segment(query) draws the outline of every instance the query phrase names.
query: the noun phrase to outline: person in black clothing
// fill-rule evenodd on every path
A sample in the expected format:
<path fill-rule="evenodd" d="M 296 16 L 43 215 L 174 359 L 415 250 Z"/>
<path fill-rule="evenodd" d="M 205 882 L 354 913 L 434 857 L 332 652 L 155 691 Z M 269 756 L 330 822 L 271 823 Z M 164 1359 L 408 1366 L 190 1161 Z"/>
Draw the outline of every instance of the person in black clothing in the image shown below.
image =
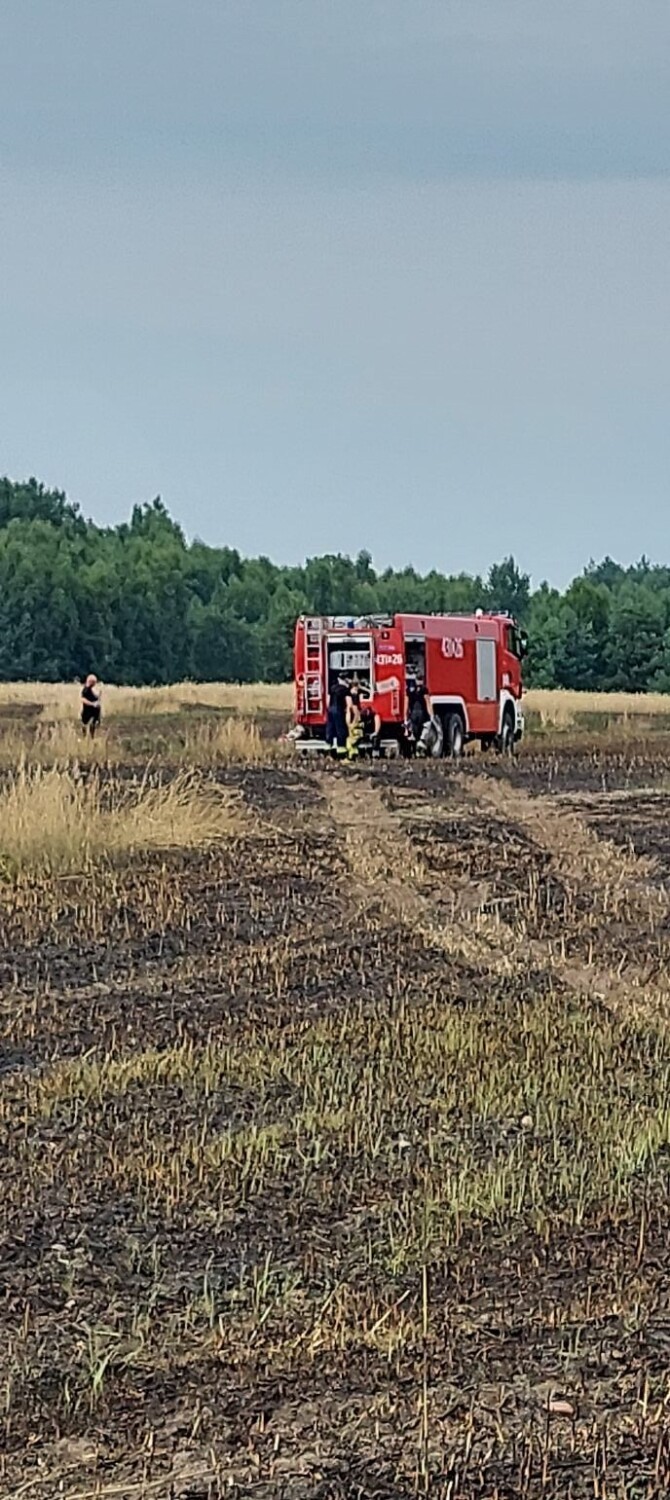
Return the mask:
<path fill-rule="evenodd" d="M 88 674 L 81 692 L 81 718 L 83 733 L 93 738 L 99 726 L 101 717 L 101 703 L 97 677 L 93 674 Z"/>
<path fill-rule="evenodd" d="M 359 715 L 363 695 L 363 687 L 355 673 L 350 683 L 349 694 L 354 717 Z"/>
<path fill-rule="evenodd" d="M 422 673 L 417 673 L 416 678 L 408 680 L 407 689 L 407 709 L 406 718 L 411 727 L 414 738 L 418 742 L 425 724 L 433 717 L 433 706 Z"/>
<path fill-rule="evenodd" d="M 381 752 L 381 737 L 382 723 L 381 716 L 371 702 L 361 702 L 361 720 L 364 740 L 371 748 L 373 757 L 378 758 Z"/>
<path fill-rule="evenodd" d="M 340 672 L 331 690 L 329 702 L 326 738 L 332 753 L 343 757 L 346 753 L 349 726 L 348 721 L 352 706 L 349 683 L 346 677 Z"/>

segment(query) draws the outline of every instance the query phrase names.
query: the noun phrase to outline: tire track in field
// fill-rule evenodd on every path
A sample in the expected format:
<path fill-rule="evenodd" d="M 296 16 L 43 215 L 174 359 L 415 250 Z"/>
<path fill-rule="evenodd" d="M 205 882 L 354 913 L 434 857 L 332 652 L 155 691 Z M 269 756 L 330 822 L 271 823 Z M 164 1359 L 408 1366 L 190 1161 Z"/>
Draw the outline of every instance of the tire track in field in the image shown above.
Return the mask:
<path fill-rule="evenodd" d="M 666 1016 L 670 1005 L 670 986 L 664 974 L 670 955 L 663 929 L 670 917 L 670 896 L 659 879 L 659 865 L 653 857 L 641 855 L 595 833 L 574 808 L 552 797 L 532 796 L 509 783 L 483 774 L 467 792 L 473 803 L 504 822 L 521 828 L 549 856 L 556 874 L 604 927 L 611 925 L 630 935 L 630 948 L 616 967 L 606 962 L 581 962 L 565 957 L 565 937 L 577 936 L 577 929 L 562 936 L 560 944 L 546 943 L 547 960 L 570 987 L 592 994 L 612 1007 L 635 1014 Z M 640 937 L 648 939 L 649 963 L 640 962 Z"/>
<path fill-rule="evenodd" d="M 482 910 L 487 898 L 487 889 L 455 880 L 451 885 L 433 875 L 402 826 L 401 816 L 386 806 L 375 780 L 333 773 L 322 773 L 321 787 L 328 816 L 338 831 L 348 867 L 347 896 L 368 912 L 373 910 L 384 919 L 399 922 L 420 934 L 429 945 L 442 949 L 445 954 L 483 969 L 508 975 L 528 968 L 528 947 L 518 945 L 506 924 Z"/>
<path fill-rule="evenodd" d="M 337 829 L 348 867 L 347 896 L 363 908 L 412 928 L 427 942 L 447 955 L 500 975 L 521 976 L 531 968 L 548 973 L 566 988 L 631 1018 L 664 1020 L 670 1007 L 670 985 L 659 977 L 651 981 L 634 957 L 622 968 L 566 956 L 564 943 L 531 936 L 483 909 L 487 903 L 489 890 L 457 875 L 451 883 L 435 879 L 403 827 L 401 814 L 387 807 L 374 780 L 334 773 L 321 773 L 321 789 L 328 816 Z M 558 875 L 598 893 L 605 917 L 615 896 L 628 922 L 636 919 L 629 905 L 648 922 L 668 911 L 668 902 L 657 902 L 655 888 L 646 884 L 654 863 L 631 856 L 615 846 L 607 847 L 574 815 L 535 806 L 538 800 L 483 776 L 470 791 L 473 818 L 481 807 L 500 819 L 524 828 L 555 862 Z M 432 803 L 426 814 L 439 817 L 439 804 Z M 621 859 L 622 864 L 613 880 L 613 866 Z"/>
<path fill-rule="evenodd" d="M 537 845 L 553 857 L 560 874 L 579 886 L 604 888 L 616 905 L 623 897 L 629 908 L 635 907 L 636 915 L 646 917 L 667 915 L 670 907 L 667 895 L 656 885 L 660 872 L 657 861 L 651 856 L 637 854 L 599 835 L 591 829 L 577 811 L 555 798 L 532 796 L 508 782 L 484 775 L 477 778 L 476 793 L 469 787 L 467 793 L 499 817 L 525 829 Z"/>

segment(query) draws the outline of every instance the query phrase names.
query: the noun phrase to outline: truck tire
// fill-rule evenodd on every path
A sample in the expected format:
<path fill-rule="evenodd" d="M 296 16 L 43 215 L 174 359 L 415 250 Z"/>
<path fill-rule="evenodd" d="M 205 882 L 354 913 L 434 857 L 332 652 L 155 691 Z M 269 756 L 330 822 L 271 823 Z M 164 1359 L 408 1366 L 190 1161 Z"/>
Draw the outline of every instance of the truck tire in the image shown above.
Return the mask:
<path fill-rule="evenodd" d="M 509 711 L 505 709 L 499 740 L 499 747 L 501 755 L 510 758 L 515 754 L 515 736 L 516 728 L 514 719 Z"/>
<path fill-rule="evenodd" d="M 460 759 L 464 749 L 465 736 L 463 722 L 460 714 L 453 712 L 446 717 L 444 729 L 444 755 L 451 759 Z"/>

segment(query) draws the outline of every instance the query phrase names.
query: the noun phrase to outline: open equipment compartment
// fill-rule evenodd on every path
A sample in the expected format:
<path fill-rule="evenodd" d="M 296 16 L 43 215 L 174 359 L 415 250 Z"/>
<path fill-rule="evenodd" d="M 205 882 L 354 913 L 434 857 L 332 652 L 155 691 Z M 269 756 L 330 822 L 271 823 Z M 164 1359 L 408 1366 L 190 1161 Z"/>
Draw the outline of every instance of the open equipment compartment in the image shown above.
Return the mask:
<path fill-rule="evenodd" d="M 349 635 L 329 635 L 327 641 L 327 685 L 330 694 L 341 672 L 350 680 L 356 676 L 365 696 L 369 697 L 374 689 L 373 655 L 371 637 L 363 635 L 358 636 Z"/>

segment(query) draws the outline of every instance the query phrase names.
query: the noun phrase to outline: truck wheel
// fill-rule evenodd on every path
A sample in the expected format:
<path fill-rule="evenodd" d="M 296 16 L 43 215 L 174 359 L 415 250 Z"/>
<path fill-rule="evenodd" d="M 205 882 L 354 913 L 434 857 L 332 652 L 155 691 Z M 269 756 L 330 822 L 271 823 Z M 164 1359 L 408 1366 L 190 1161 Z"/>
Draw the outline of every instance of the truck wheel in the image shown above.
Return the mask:
<path fill-rule="evenodd" d="M 459 713 L 451 713 L 446 720 L 444 739 L 444 754 L 450 759 L 458 759 L 462 756 L 464 747 L 464 733 L 463 722 Z"/>
<path fill-rule="evenodd" d="M 515 746 L 515 725 L 514 721 L 509 713 L 505 711 L 499 741 L 499 746 L 500 752 L 503 756 L 510 757 L 514 756 Z"/>

